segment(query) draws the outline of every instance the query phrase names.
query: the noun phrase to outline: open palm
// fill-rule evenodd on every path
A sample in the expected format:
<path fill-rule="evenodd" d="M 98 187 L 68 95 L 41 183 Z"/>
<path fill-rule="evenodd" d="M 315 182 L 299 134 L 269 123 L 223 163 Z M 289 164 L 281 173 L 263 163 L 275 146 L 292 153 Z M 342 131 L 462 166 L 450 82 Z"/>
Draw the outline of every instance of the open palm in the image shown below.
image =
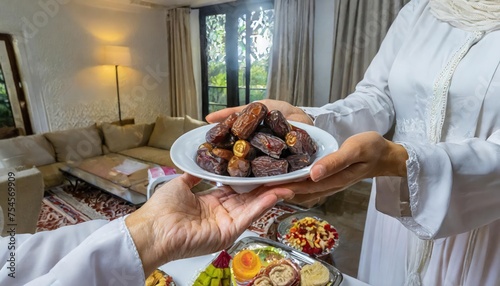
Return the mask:
<path fill-rule="evenodd" d="M 137 233 L 135 238 L 133 232 L 134 228 L 129 226 L 132 235 L 136 244 L 143 239 L 152 246 L 154 245 L 155 253 L 147 252 L 154 257 L 155 267 L 172 260 L 200 255 L 214 252 L 230 246 L 244 230 L 257 218 L 276 203 L 278 199 L 292 196 L 291 191 L 283 189 L 270 191 L 258 190 L 244 194 L 238 194 L 228 187 L 218 187 L 200 194 L 194 194 L 189 190 L 200 181 L 196 177 L 185 174 L 159 188 L 147 203 L 132 215 L 131 222 L 138 219 L 144 222 L 151 222 L 148 226 Z M 149 258 L 140 256 L 144 264 Z"/>

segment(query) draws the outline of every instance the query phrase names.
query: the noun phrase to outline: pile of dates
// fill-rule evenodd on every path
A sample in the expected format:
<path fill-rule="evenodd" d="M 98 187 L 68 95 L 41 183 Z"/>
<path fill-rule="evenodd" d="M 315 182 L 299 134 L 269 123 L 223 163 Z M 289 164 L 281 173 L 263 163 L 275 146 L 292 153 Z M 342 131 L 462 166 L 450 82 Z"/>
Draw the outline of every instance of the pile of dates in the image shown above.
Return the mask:
<path fill-rule="evenodd" d="M 306 131 L 290 124 L 279 110 L 269 110 L 266 106 L 258 102 L 253 102 L 245 107 L 240 113 L 234 113 L 210 129 L 205 136 L 206 142 L 198 147 L 196 161 L 199 166 L 206 171 L 220 175 L 228 175 L 234 177 L 258 177 L 271 176 L 288 173 L 309 166 L 312 162 L 312 156 L 317 152 L 317 145 Z"/>

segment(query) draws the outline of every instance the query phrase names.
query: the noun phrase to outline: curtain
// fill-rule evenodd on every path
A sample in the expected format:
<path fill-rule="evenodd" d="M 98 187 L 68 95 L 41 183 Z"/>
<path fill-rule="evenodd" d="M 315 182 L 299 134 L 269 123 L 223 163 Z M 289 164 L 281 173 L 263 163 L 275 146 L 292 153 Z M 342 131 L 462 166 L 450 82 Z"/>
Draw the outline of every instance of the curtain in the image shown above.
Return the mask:
<path fill-rule="evenodd" d="M 355 86 L 363 77 L 368 66 L 377 52 L 381 43 L 394 19 L 399 11 L 409 0 L 336 0 L 335 23 L 336 30 L 334 44 L 332 68 L 332 77 L 329 100 L 332 102 L 339 99 L 344 98 L 355 90 Z"/>
<path fill-rule="evenodd" d="M 190 8 L 177 8 L 167 11 L 167 21 L 168 61 L 169 84 L 170 98 L 171 116 L 175 117 L 188 115 L 194 118 L 198 119 L 198 104 L 196 88 L 193 69 L 193 64 L 191 44 L 190 17 Z"/>
<path fill-rule="evenodd" d="M 303 106 L 311 106 L 313 102 L 313 47 L 314 25 L 314 0 L 275 0 L 275 26 L 273 38 L 273 47 L 267 87 L 267 98 L 276 99 L 286 101 L 294 105 Z"/>

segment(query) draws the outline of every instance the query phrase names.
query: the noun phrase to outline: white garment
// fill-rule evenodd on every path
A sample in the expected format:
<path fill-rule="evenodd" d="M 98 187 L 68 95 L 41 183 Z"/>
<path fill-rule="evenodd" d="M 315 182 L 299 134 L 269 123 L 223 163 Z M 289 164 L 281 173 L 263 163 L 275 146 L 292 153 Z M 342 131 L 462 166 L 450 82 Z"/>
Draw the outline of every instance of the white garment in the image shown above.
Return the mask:
<path fill-rule="evenodd" d="M 457 28 L 469 31 L 476 31 L 489 32 L 500 29 L 500 0 L 430 0 L 429 4 L 431 9 L 431 13 L 439 19 Z"/>
<path fill-rule="evenodd" d="M 9 248 L 11 241 L 9 236 L 0 239 L 0 260 L 2 264 L 0 271 L 0 285 L 31 285 L 35 286 L 48 285 L 144 285 L 145 277 L 142 264 L 132 239 L 125 225 L 123 217 L 110 222 L 103 220 L 95 220 L 71 226 L 63 227 L 53 231 L 41 232 L 34 234 L 20 234 L 15 236 L 15 254 L 11 256 Z M 16 260 L 13 266 L 8 260 L 12 257 Z M 15 271 L 15 279 L 8 275 Z"/>
<path fill-rule="evenodd" d="M 450 60 L 475 36 L 473 32 L 461 30 L 436 19 L 430 12 L 428 1 L 414 0 L 402 9 L 387 35 L 380 49 L 354 93 L 343 100 L 317 108 L 304 108 L 307 112 L 315 117 L 315 125 L 330 132 L 341 142 L 353 134 L 370 130 L 385 134 L 395 121 L 394 141 L 402 143 L 409 153 L 408 167 L 408 181 L 403 188 L 409 188 L 412 217 L 392 217 L 377 211 L 375 207 L 386 210 L 392 209 L 399 213 L 400 201 L 379 199 L 395 197 L 392 191 L 401 189 L 401 178 L 376 179 L 368 211 L 358 278 L 373 285 L 403 285 L 406 277 L 405 268 L 409 230 L 424 239 L 434 239 L 432 254 L 422 281 L 424 285 L 460 285 L 463 278 L 464 285 L 500 285 L 500 158 L 500 31 L 491 31 L 470 47 L 453 71 L 440 143 L 431 144 L 427 135 L 433 102 L 434 84 Z"/>

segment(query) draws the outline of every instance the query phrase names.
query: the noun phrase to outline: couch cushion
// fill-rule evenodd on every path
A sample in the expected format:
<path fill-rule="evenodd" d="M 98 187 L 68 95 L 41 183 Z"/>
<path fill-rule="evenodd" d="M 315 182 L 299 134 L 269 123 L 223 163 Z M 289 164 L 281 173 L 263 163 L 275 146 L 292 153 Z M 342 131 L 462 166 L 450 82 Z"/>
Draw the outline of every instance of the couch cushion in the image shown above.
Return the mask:
<path fill-rule="evenodd" d="M 29 136 L 21 136 L 8 139 L 0 140 L 0 167 L 32 166 L 36 166 L 50 164 L 56 162 L 54 150 L 51 145 L 43 135 L 33 135 Z"/>
<path fill-rule="evenodd" d="M 120 154 L 141 160 L 151 162 L 162 166 L 175 167 L 170 157 L 170 151 L 156 148 L 148 146 L 144 146 L 136 148 L 120 151 L 119 154 Z M 179 169 L 176 170 L 179 171 Z"/>
<path fill-rule="evenodd" d="M 188 115 L 185 116 L 184 125 L 184 132 L 187 132 L 196 128 L 203 126 L 207 124 L 207 122 L 198 120 L 193 118 Z"/>
<path fill-rule="evenodd" d="M 102 141 L 97 128 L 94 124 L 85 128 L 71 129 L 69 130 L 52 132 L 44 134 L 54 147 L 57 161 L 60 162 L 79 161 L 83 159 L 101 155 L 102 153 Z"/>
<path fill-rule="evenodd" d="M 62 162 L 57 162 L 55 163 L 36 167 L 42 173 L 45 189 L 49 189 L 53 187 L 61 185 L 64 181 L 64 177 L 62 173 L 59 169 L 61 167 L 66 164 Z"/>
<path fill-rule="evenodd" d="M 154 128 L 148 143 L 148 146 L 169 150 L 176 139 L 181 136 L 184 132 L 184 117 L 176 117 L 164 116 L 162 115 L 157 118 Z"/>
<path fill-rule="evenodd" d="M 118 126 L 113 124 L 107 123 L 103 123 L 101 127 L 104 135 L 105 143 L 108 148 L 110 152 L 118 152 L 124 150 L 146 145 L 148 142 L 153 129 L 153 124 L 144 124 L 130 125 Z"/>

